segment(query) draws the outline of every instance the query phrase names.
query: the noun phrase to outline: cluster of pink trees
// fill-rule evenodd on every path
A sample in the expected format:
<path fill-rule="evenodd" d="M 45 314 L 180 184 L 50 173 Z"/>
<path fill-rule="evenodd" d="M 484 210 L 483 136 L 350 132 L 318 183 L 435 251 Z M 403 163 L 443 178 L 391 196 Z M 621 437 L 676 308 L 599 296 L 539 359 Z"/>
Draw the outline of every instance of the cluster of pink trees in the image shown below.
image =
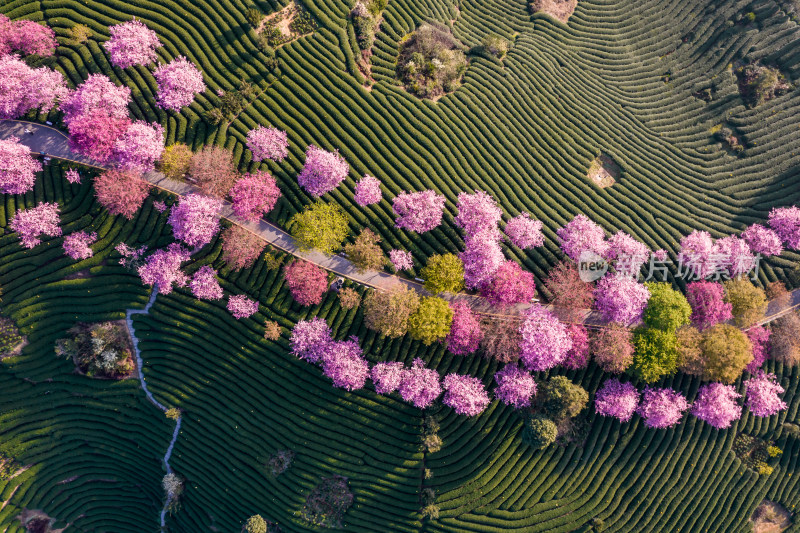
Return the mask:
<path fill-rule="evenodd" d="M 640 242 L 635 240 L 632 236 L 622 231 L 618 231 L 608 239 L 608 246 L 604 257 L 607 260 L 614 263 L 616 273 L 625 276 L 631 276 L 635 277 L 639 272 L 642 266 L 649 260 L 650 252 L 647 246 Z"/>
<path fill-rule="evenodd" d="M 293 297 L 300 305 L 307 306 L 319 304 L 328 287 L 328 279 L 327 272 L 320 267 L 308 261 L 298 259 L 293 261 L 284 268 L 284 279 Z"/>
<path fill-rule="evenodd" d="M 747 336 L 751 343 L 752 347 L 753 360 L 747 365 L 746 370 L 751 373 L 755 373 L 763 364 L 766 361 L 771 331 L 763 326 L 755 326 L 746 331 Z"/>
<path fill-rule="evenodd" d="M 354 199 L 358 205 L 363 206 L 374 204 L 380 202 L 382 198 L 382 193 L 380 187 L 380 181 L 376 178 L 365 174 L 362 179 L 355 185 L 355 194 Z"/>
<path fill-rule="evenodd" d="M 0 191 L 4 194 L 23 194 L 33 189 L 37 172 L 42 170 L 42 164 L 32 156 L 29 148 L 19 142 L 19 138 L 11 137 L 5 140 L 0 140 Z"/>
<path fill-rule="evenodd" d="M 598 281 L 594 291 L 595 305 L 606 320 L 626 324 L 632 323 L 640 320 L 650 298 L 650 294 L 646 287 L 638 282 L 632 277 L 621 275 L 613 275 L 605 277 Z"/>
<path fill-rule="evenodd" d="M 246 140 L 247 148 L 252 152 L 254 161 L 262 161 L 266 160 L 281 161 L 288 156 L 288 137 L 287 132 L 274 128 L 268 128 L 259 126 L 248 132 Z"/>
<path fill-rule="evenodd" d="M 772 256 L 779 255 L 783 252 L 783 247 L 781 238 L 776 231 L 765 227 L 759 224 L 753 224 L 746 229 L 741 235 L 742 239 L 746 242 L 752 252 L 766 256 Z"/>
<path fill-rule="evenodd" d="M 135 171 L 142 173 L 152 170 L 164 151 L 164 128 L 159 124 L 152 124 L 142 121 L 137 121 L 129 124 L 116 140 L 113 147 L 112 158 L 121 169 Z"/>
<path fill-rule="evenodd" d="M 637 411 L 642 418 L 646 427 L 662 429 L 672 427 L 678 423 L 689 406 L 684 396 L 678 392 L 668 388 L 652 388 L 648 387 L 643 392 L 642 399 Z"/>
<path fill-rule="evenodd" d="M 93 256 L 93 250 L 89 247 L 97 240 L 98 236 L 96 232 L 89 233 L 81 231 L 72 233 L 66 236 L 63 243 L 63 248 L 66 255 L 75 260 L 81 260 L 89 258 Z"/>
<path fill-rule="evenodd" d="M 57 44 L 53 30 L 48 27 L 29 20 L 22 20 L 12 21 L 4 15 L 0 14 L 0 56 L 12 53 L 18 53 L 22 55 L 37 55 L 41 57 L 50 57 L 55 51 Z"/>
<path fill-rule="evenodd" d="M 732 318 L 732 305 L 724 300 L 724 288 L 722 284 L 708 281 L 698 281 L 687 284 L 686 297 L 692 309 L 691 322 L 701 331 L 706 329 L 718 323 L 723 322 Z"/>
<path fill-rule="evenodd" d="M 68 169 L 65 173 L 65 177 L 68 182 L 72 184 L 81 184 L 81 177 L 79 173 L 76 169 Z"/>
<path fill-rule="evenodd" d="M 0 102 L 0 119 L 14 119 L 22 116 L 29 111 L 37 109 L 45 113 L 54 107 L 59 100 L 67 95 L 68 91 L 62 74 L 47 67 L 32 68 L 15 56 L 0 54 Z"/>
<path fill-rule="evenodd" d="M 551 369 L 561 363 L 565 358 L 572 345 L 572 341 L 565 325 L 561 322 L 543 306 L 535 304 L 526 311 L 526 318 L 521 327 L 520 332 L 522 336 L 520 359 L 527 369 L 534 371 L 543 371 Z"/>
<path fill-rule="evenodd" d="M 217 300 L 223 298 L 223 290 L 218 281 L 215 270 L 207 264 L 196 271 L 190 283 L 190 289 L 195 297 L 202 300 Z"/>
<path fill-rule="evenodd" d="M 431 190 L 410 193 L 402 192 L 393 199 L 393 210 L 398 216 L 394 224 L 399 228 L 420 233 L 429 231 L 441 224 L 445 202 L 445 198 Z"/>
<path fill-rule="evenodd" d="M 143 282 L 148 285 L 157 286 L 158 292 L 165 295 L 172 292 L 174 286 L 183 287 L 188 283 L 188 276 L 180 270 L 181 264 L 190 259 L 189 252 L 177 243 L 172 243 L 165 249 L 158 249 L 146 258 L 145 264 L 138 268 L 138 272 Z"/>
<path fill-rule="evenodd" d="M 243 176 L 234 184 L 229 193 L 232 203 L 232 209 L 237 216 L 247 221 L 255 221 L 268 214 L 275 206 L 281 194 L 274 178 L 268 172 L 258 171 Z"/>
<path fill-rule="evenodd" d="M 161 65 L 153 72 L 158 88 L 156 98 L 158 105 L 164 109 L 176 111 L 192 103 L 195 94 L 204 92 L 206 88 L 202 74 L 185 56 L 179 56 L 171 62 Z"/>
<path fill-rule="evenodd" d="M 146 65 L 157 60 L 156 50 L 161 44 L 155 32 L 149 29 L 142 23 L 135 20 L 109 27 L 110 39 L 103 44 L 111 59 L 112 64 L 122 69 L 137 65 Z"/>
<path fill-rule="evenodd" d="M 526 249 L 538 247 L 544 245 L 544 235 L 542 232 L 542 221 L 532 219 L 529 213 L 524 212 L 519 215 L 509 220 L 505 227 L 504 233 L 510 242 L 515 246 L 522 249 Z"/>
<path fill-rule="evenodd" d="M 104 172 L 94 179 L 94 189 L 98 200 L 112 215 L 121 215 L 131 220 L 142 205 L 149 194 L 151 186 L 136 173 L 112 169 Z"/>
<path fill-rule="evenodd" d="M 334 386 L 350 391 L 359 389 L 364 387 L 370 372 L 368 362 L 363 358 L 361 349 L 355 337 L 349 340 L 333 342 L 322 352 L 322 369 L 324 374 L 332 380 Z"/>
<path fill-rule="evenodd" d="M 473 353 L 477 350 L 483 337 L 483 332 L 478 318 L 467 304 L 462 302 L 459 302 L 449 305 L 453 311 L 453 317 L 450 331 L 446 338 L 447 348 L 451 353 L 458 355 L 465 355 Z"/>
<path fill-rule="evenodd" d="M 219 230 L 219 222 L 221 206 L 221 201 L 215 198 L 196 194 L 189 194 L 182 198 L 177 205 L 172 208 L 168 220 L 169 224 L 173 227 L 173 232 L 176 239 L 182 241 L 188 246 L 194 248 L 201 247 L 210 242 Z"/>
<path fill-rule="evenodd" d="M 497 384 L 494 393 L 495 397 L 505 404 L 518 409 L 529 407 L 536 394 L 537 388 L 535 381 L 532 375 L 515 364 L 508 364 L 499 371 L 495 373 L 494 378 Z"/>
<path fill-rule="evenodd" d="M 393 267 L 397 273 L 402 270 L 412 270 L 414 265 L 412 254 L 410 252 L 396 249 L 394 249 L 389 252 L 389 257 Z"/>
<path fill-rule="evenodd" d="M 309 145 L 306 151 L 306 159 L 303 168 L 297 177 L 299 185 L 305 189 L 312 196 L 319 197 L 335 189 L 347 176 L 349 172 L 349 166 L 345 160 L 337 151 L 331 152 L 322 149 L 314 145 Z"/>
<path fill-rule="evenodd" d="M 384 395 L 389 394 L 395 391 L 399 388 L 402 378 L 404 370 L 404 365 L 400 362 L 378 362 L 371 368 L 370 376 L 374 384 L 376 393 Z"/>
<path fill-rule="evenodd" d="M 489 397 L 482 382 L 477 378 L 453 373 L 445 376 L 443 382 L 445 392 L 443 400 L 444 404 L 454 409 L 457 414 L 469 416 L 476 416 L 485 410 L 490 402 Z"/>
<path fill-rule="evenodd" d="M 483 284 L 481 294 L 494 304 L 501 307 L 522 303 L 528 303 L 536 296 L 535 280 L 533 274 L 522 269 L 519 264 L 513 261 L 505 261 L 496 271 L 491 281 Z"/>
<path fill-rule="evenodd" d="M 228 297 L 227 308 L 228 310 L 237 320 L 250 317 L 258 311 L 258 302 L 243 295 L 232 295 Z"/>
<path fill-rule="evenodd" d="M 571 342 L 571 346 L 561 364 L 566 368 L 574 370 L 585 368 L 588 364 L 590 356 L 590 346 L 588 330 L 583 325 L 577 324 L 570 324 L 567 329 Z"/>
<path fill-rule="evenodd" d="M 602 227 L 592 221 L 585 215 L 579 214 L 556 232 L 561 242 L 561 248 L 565 255 L 574 261 L 578 261 L 581 254 L 588 251 L 592 252 L 601 257 L 605 257 L 609 245 L 605 239 L 605 233 Z"/>
<path fill-rule="evenodd" d="M 616 379 L 609 379 L 604 383 L 603 387 L 598 390 L 595 396 L 595 409 L 598 414 L 604 416 L 617 418 L 621 422 L 629 422 L 639 405 L 640 395 L 637 389 L 630 383 L 623 383 Z"/>
<path fill-rule="evenodd" d="M 502 212 L 494 199 L 482 190 L 472 194 L 462 192 L 458 196 L 458 215 L 455 220 L 456 224 L 465 230 L 465 250 L 458 256 L 464 264 L 464 282 L 466 287 L 470 289 L 479 289 L 485 287 L 492 279 L 505 262 L 500 243 L 502 236 L 498 227 Z"/>
<path fill-rule="evenodd" d="M 718 429 L 729 428 L 733 421 L 737 420 L 741 417 L 742 409 L 737 400 L 741 397 L 732 385 L 724 385 L 720 383 L 713 383 L 701 386 L 692 407 L 691 414 Z"/>
<path fill-rule="evenodd" d="M 787 408 L 787 404 L 780 399 L 779 395 L 786 391 L 777 383 L 777 379 L 775 375 L 762 372 L 758 372 L 755 376 L 744 382 L 747 397 L 746 404 L 753 415 L 761 417 L 767 417 L 775 414 Z"/>
<path fill-rule="evenodd" d="M 332 341 L 331 331 L 327 323 L 319 317 L 315 317 L 310 320 L 302 320 L 298 321 L 292 331 L 290 339 L 291 351 L 295 356 L 310 363 L 316 363 L 321 361 L 323 352 Z"/>
<path fill-rule="evenodd" d="M 41 242 L 40 236 L 45 235 L 53 237 L 61 235 L 62 231 L 59 225 L 59 207 L 57 203 L 43 203 L 31 208 L 18 211 L 14 216 L 10 222 L 10 228 L 19 235 L 23 246 L 27 248 L 32 248 Z"/>
<path fill-rule="evenodd" d="M 770 211 L 768 218 L 768 222 L 770 226 L 777 234 L 786 246 L 791 249 L 800 250 L 800 209 L 796 206 L 791 207 L 775 208 Z"/>
<path fill-rule="evenodd" d="M 424 409 L 428 407 L 438 398 L 442 391 L 439 374 L 436 370 L 426 368 L 423 361 L 418 358 L 414 358 L 411 368 L 404 368 L 398 391 L 403 400 L 412 403 L 416 408 Z"/>

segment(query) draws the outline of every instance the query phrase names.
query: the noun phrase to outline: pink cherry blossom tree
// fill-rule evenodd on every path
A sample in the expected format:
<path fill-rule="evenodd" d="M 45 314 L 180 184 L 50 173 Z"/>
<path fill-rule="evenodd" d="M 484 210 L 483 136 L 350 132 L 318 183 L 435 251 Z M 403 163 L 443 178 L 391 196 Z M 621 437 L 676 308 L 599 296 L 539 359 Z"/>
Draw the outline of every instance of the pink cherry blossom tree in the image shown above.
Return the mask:
<path fill-rule="evenodd" d="M 531 374 L 521 368 L 516 364 L 507 364 L 500 371 L 496 372 L 494 376 L 497 386 L 494 391 L 495 397 L 504 403 L 517 409 L 529 407 L 536 394 L 537 389 L 535 381 Z"/>
<path fill-rule="evenodd" d="M 746 403 L 751 413 L 756 416 L 761 417 L 767 417 L 775 414 L 787 408 L 787 404 L 780 399 L 779 395 L 785 392 L 784 388 L 778 383 L 775 375 L 758 371 L 754 376 L 744 382 L 746 394 Z"/>
<path fill-rule="evenodd" d="M 64 122 L 69 126 L 77 117 L 87 117 L 101 115 L 122 119 L 128 119 L 128 107 L 131 92 L 128 87 L 115 85 L 107 76 L 100 74 L 91 74 L 86 80 L 62 100 L 59 107 L 64 114 Z"/>
<path fill-rule="evenodd" d="M 291 353 L 300 359 L 313 363 L 321 361 L 324 352 L 332 341 L 331 331 L 326 321 L 319 317 L 315 317 L 310 320 L 299 320 L 292 331 L 290 339 Z"/>
<path fill-rule="evenodd" d="M 662 429 L 671 427 L 679 423 L 684 411 L 688 409 L 689 405 L 683 395 L 669 388 L 651 388 L 649 387 L 644 390 L 642 400 L 637 410 L 638 414 L 643 418 L 645 427 Z"/>
<path fill-rule="evenodd" d="M 651 255 L 654 261 L 657 262 L 662 262 L 667 261 L 668 257 L 668 252 L 664 249 L 661 249 L 654 251 Z"/>
<path fill-rule="evenodd" d="M 732 304 L 724 302 L 725 292 L 722 284 L 708 281 L 698 281 L 687 284 L 686 297 L 692 309 L 691 320 L 694 326 L 702 331 L 720 322 L 726 321 L 732 318 Z"/>
<path fill-rule="evenodd" d="M 37 55 L 41 57 L 48 57 L 53 55 L 58 45 L 56 40 L 54 31 L 48 27 L 34 21 L 26 20 L 12 21 L 4 15 L 0 14 L 0 55 L 16 52 L 22 55 Z"/>
<path fill-rule="evenodd" d="M 484 284 L 480 293 L 489 300 L 492 304 L 503 307 L 521 303 L 529 303 L 536 294 L 535 281 L 533 274 L 522 270 L 519 264 L 513 261 L 506 261 L 495 273 L 491 281 Z"/>
<path fill-rule="evenodd" d="M 756 373 L 767 359 L 768 344 L 771 331 L 763 326 L 759 326 L 751 328 L 745 332 L 752 345 L 753 359 L 746 367 L 746 370 L 752 374 Z"/>
<path fill-rule="evenodd" d="M 410 252 L 396 249 L 394 249 L 389 252 L 389 257 L 393 267 L 397 273 L 402 270 L 412 270 L 414 265 L 412 255 Z"/>
<path fill-rule="evenodd" d="M 300 305 L 307 306 L 319 304 L 328 288 L 328 277 L 326 271 L 310 262 L 298 259 L 293 261 L 284 268 L 284 279 L 293 297 Z"/>
<path fill-rule="evenodd" d="M 189 252 L 177 243 L 172 243 L 165 249 L 157 250 L 147 257 L 144 264 L 138 268 L 138 272 L 144 284 L 157 286 L 158 292 L 165 295 L 171 293 L 174 286 L 183 287 L 188 283 L 188 276 L 180 270 L 181 263 L 188 261 L 190 257 Z"/>
<path fill-rule="evenodd" d="M 81 177 L 79 173 L 76 169 L 68 169 L 64 174 L 67 181 L 72 184 L 81 184 Z"/>
<path fill-rule="evenodd" d="M 781 238 L 774 230 L 765 227 L 759 224 L 753 224 L 746 229 L 740 236 L 747 244 L 752 252 L 766 256 L 780 255 L 783 250 Z"/>
<path fill-rule="evenodd" d="M 16 212 L 9 225 L 12 231 L 17 233 L 20 237 L 22 245 L 27 248 L 32 248 L 41 242 L 40 236 L 45 235 L 52 237 L 58 236 L 62 234 L 62 230 L 59 226 L 59 207 L 57 203 L 42 203 L 35 207 L 22 210 Z"/>
<path fill-rule="evenodd" d="M 732 422 L 739 419 L 742 413 L 742 408 L 737 401 L 741 396 L 732 385 L 724 385 L 720 383 L 710 383 L 699 388 L 697 397 L 690 412 L 698 418 L 708 423 L 716 429 L 725 429 L 731 426 Z"/>
<path fill-rule="evenodd" d="M 649 259 L 650 255 L 650 251 L 646 245 L 636 240 L 630 235 L 620 230 L 608 239 L 608 246 L 605 257 L 609 262 L 613 262 L 615 269 L 618 274 L 630 276 L 636 276 L 639 272 L 641 268 Z"/>
<path fill-rule="evenodd" d="M 195 194 L 188 194 L 180 200 L 178 204 L 172 208 L 168 220 L 169 224 L 173 227 L 173 232 L 176 239 L 182 241 L 190 247 L 197 248 L 208 244 L 219 230 L 219 219 L 222 202 L 216 198 Z"/>
<path fill-rule="evenodd" d="M 371 378 L 374 383 L 376 393 L 385 395 L 396 391 L 400 385 L 404 370 L 402 362 L 379 362 L 374 365 L 371 370 Z"/>
<path fill-rule="evenodd" d="M 122 266 L 129 269 L 133 267 L 147 250 L 147 246 L 143 246 L 137 249 L 130 246 L 123 242 L 116 245 L 114 248 L 121 256 L 118 262 Z"/>
<path fill-rule="evenodd" d="M 608 379 L 595 395 L 595 409 L 596 413 L 602 416 L 613 417 L 624 423 L 630 421 L 639 404 L 640 396 L 639 392 L 632 384 L 627 382 L 623 383 L 616 379 Z"/>
<path fill-rule="evenodd" d="M 413 362 L 411 368 L 404 369 L 400 385 L 398 389 L 403 400 L 411 403 L 420 409 L 424 409 L 430 406 L 436 398 L 438 398 L 442 391 L 439 374 L 436 370 L 425 368 L 424 362 L 417 357 Z"/>
<path fill-rule="evenodd" d="M 157 60 L 156 50 L 161 44 L 156 33 L 141 22 L 134 20 L 109 27 L 110 39 L 103 44 L 111 59 L 112 64 L 122 69 L 137 65 L 146 65 Z"/>
<path fill-rule="evenodd" d="M 122 215 L 130 221 L 149 195 L 151 185 L 135 173 L 115 170 L 109 170 L 94 178 L 94 188 L 98 201 L 113 215 Z"/>
<path fill-rule="evenodd" d="M 23 194 L 33 189 L 36 177 L 36 172 L 42 171 L 42 165 L 38 160 L 34 159 L 29 148 L 21 143 L 17 137 L 12 137 L 0 141 L 0 191 L 4 194 Z"/>
<path fill-rule="evenodd" d="M 193 102 L 195 94 L 204 92 L 206 88 L 202 74 L 185 56 L 179 56 L 172 61 L 157 68 L 153 73 L 158 85 L 156 100 L 159 106 L 164 109 L 177 111 Z"/>
<path fill-rule="evenodd" d="M 0 119 L 16 119 L 31 110 L 38 109 L 43 112 L 49 111 L 62 98 L 69 94 L 62 74 L 46 67 L 32 68 L 15 56 L 7 55 L 0 55 L 0 111 Z"/>
<path fill-rule="evenodd" d="M 274 128 L 267 128 L 262 126 L 258 126 L 254 129 L 249 131 L 247 135 L 246 142 L 247 148 L 252 152 L 254 161 L 261 161 L 266 160 L 281 161 L 288 156 L 288 137 L 287 132 Z"/>
<path fill-rule="evenodd" d="M 164 150 L 164 128 L 159 124 L 151 124 L 141 121 L 136 121 L 128 125 L 124 133 L 115 141 L 112 159 L 124 170 L 132 170 L 143 173 L 154 169 L 155 162 L 159 160 Z"/>
<path fill-rule="evenodd" d="M 254 300 L 250 299 L 243 295 L 232 295 L 228 297 L 227 310 L 237 319 L 247 318 L 258 312 L 258 302 Z"/>
<path fill-rule="evenodd" d="M 751 271 L 755 266 L 756 260 L 749 247 L 745 241 L 735 236 L 730 236 L 717 240 L 714 246 L 714 254 L 717 261 L 716 269 L 725 269 L 730 277 L 739 277 Z"/>
<path fill-rule="evenodd" d="M 786 246 L 791 249 L 800 250 L 800 209 L 796 205 L 791 207 L 773 208 L 769 214 L 768 221 L 770 226 L 778 235 Z"/>
<path fill-rule="evenodd" d="M 509 241 L 515 246 L 522 249 L 526 249 L 538 247 L 544 245 L 544 235 L 542 232 L 542 221 L 532 219 L 530 213 L 524 212 L 513 218 L 506 224 L 504 232 Z"/>
<path fill-rule="evenodd" d="M 588 364 L 590 355 L 589 346 L 589 337 L 588 330 L 583 325 L 577 324 L 570 324 L 567 328 L 572 344 L 561 364 L 566 368 L 574 370 L 585 368 Z"/>
<path fill-rule="evenodd" d="M 480 379 L 469 376 L 452 373 L 445 376 L 443 382 L 445 392 L 443 400 L 444 404 L 454 409 L 457 414 L 469 416 L 476 416 L 485 410 L 489 404 L 490 400 L 483 384 Z"/>
<path fill-rule="evenodd" d="M 679 260 L 687 272 L 689 279 L 704 279 L 710 275 L 714 270 L 714 252 L 715 254 L 714 242 L 710 234 L 705 231 L 696 230 L 681 239 L 680 246 Z"/>
<path fill-rule="evenodd" d="M 650 295 L 646 287 L 638 282 L 632 277 L 619 275 L 612 275 L 599 280 L 594 290 L 595 306 L 607 321 L 630 324 L 640 320 L 647 305 Z"/>
<path fill-rule="evenodd" d="M 465 251 L 458 255 L 464 264 L 464 283 L 467 288 L 472 289 L 480 288 L 492 279 L 498 270 L 506 261 L 498 241 L 496 230 L 490 229 L 471 236 L 467 235 L 465 241 Z"/>
<path fill-rule="evenodd" d="M 382 193 L 380 187 L 380 181 L 374 177 L 369 175 L 365 175 L 355 186 L 355 200 L 358 205 L 363 206 L 374 204 L 380 202 L 382 198 Z"/>
<path fill-rule="evenodd" d="M 235 183 L 229 192 L 232 202 L 232 209 L 237 216 L 247 221 L 255 221 L 268 214 L 275 206 L 281 194 L 275 180 L 268 172 L 258 171 L 254 173 L 246 174 Z"/>
<path fill-rule="evenodd" d="M 463 302 L 457 302 L 449 304 L 453 312 L 453 319 L 449 333 L 446 338 L 447 348 L 451 353 L 458 355 L 465 355 L 476 352 L 484 335 L 480 325 L 480 321 L 467 304 Z"/>
<path fill-rule="evenodd" d="M 501 218 L 502 212 L 495 199 L 487 193 L 483 191 L 478 191 L 473 194 L 462 192 L 458 194 L 458 215 L 455 219 L 456 225 L 464 229 L 466 235 L 471 235 L 489 229 L 495 229 Z"/>
<path fill-rule="evenodd" d="M 98 236 L 96 232 L 89 233 L 81 231 L 72 233 L 66 236 L 63 243 L 63 248 L 67 256 L 75 260 L 80 260 L 89 258 L 93 256 L 93 250 L 89 247 L 97 240 Z"/>
<path fill-rule="evenodd" d="M 520 359 L 527 369 L 534 371 L 543 371 L 555 367 L 563 361 L 572 346 L 572 341 L 566 328 L 552 313 L 542 306 L 535 304 L 526 311 L 526 318 L 520 329 L 522 337 Z"/>
<path fill-rule="evenodd" d="M 203 300 L 220 300 L 223 296 L 223 290 L 218 281 L 215 270 L 211 266 L 205 265 L 196 271 L 190 283 L 190 287 L 193 294 L 196 298 Z"/>
<path fill-rule="evenodd" d="M 393 208 L 398 217 L 395 222 L 398 228 L 421 233 L 432 230 L 441 223 L 445 202 L 445 197 L 436 193 L 432 190 L 410 193 L 402 192 L 393 199 Z"/>
<path fill-rule="evenodd" d="M 128 129 L 132 122 L 127 118 L 119 118 L 100 113 L 96 114 L 82 115 L 71 120 L 69 124 L 69 145 L 72 150 L 91 159 L 99 165 L 104 165 L 113 159 L 117 146 L 117 142 Z"/>
<path fill-rule="evenodd" d="M 322 365 L 323 373 L 332 380 L 334 386 L 350 391 L 363 388 L 369 373 L 369 364 L 362 356 L 362 351 L 358 344 L 356 337 L 351 337 L 350 340 L 329 343 L 322 353 Z"/>
<path fill-rule="evenodd" d="M 605 239 L 605 233 L 602 227 L 591 221 L 586 215 L 580 214 L 574 217 L 570 222 L 556 232 L 561 242 L 561 248 L 564 254 L 577 262 L 583 252 L 590 251 L 602 257 L 604 257 L 609 246 Z"/>
<path fill-rule="evenodd" d="M 314 145 L 309 145 L 306 151 L 306 159 L 303 168 L 297 177 L 299 185 L 314 197 L 319 197 L 335 189 L 347 176 L 349 172 L 349 166 L 343 157 L 337 151 L 331 152 L 322 149 Z"/>

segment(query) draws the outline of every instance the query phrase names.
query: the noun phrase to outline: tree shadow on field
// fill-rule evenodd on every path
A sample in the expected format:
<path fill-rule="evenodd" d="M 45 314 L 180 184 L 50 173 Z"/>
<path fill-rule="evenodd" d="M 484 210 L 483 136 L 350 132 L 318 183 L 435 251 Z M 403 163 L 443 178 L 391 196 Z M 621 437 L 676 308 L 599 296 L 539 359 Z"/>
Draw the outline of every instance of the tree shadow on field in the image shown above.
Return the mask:
<path fill-rule="evenodd" d="M 800 165 L 796 165 L 775 176 L 759 195 L 755 197 L 749 209 L 756 211 L 765 218 L 770 210 L 774 207 L 788 206 L 800 203 Z"/>

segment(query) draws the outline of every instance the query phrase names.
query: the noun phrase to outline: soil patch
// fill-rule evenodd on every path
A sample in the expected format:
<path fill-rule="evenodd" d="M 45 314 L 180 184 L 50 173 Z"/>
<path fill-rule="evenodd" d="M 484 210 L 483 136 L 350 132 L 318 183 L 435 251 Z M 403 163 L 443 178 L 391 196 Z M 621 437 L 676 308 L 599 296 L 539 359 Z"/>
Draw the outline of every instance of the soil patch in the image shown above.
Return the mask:
<path fill-rule="evenodd" d="M 588 173 L 588 177 L 593 183 L 602 188 L 606 188 L 615 184 L 621 173 L 621 167 L 609 156 L 605 154 L 600 154 L 590 165 Z"/>
<path fill-rule="evenodd" d="M 31 509 L 23 509 L 23 511 L 16 517 L 25 528 L 28 533 L 61 533 L 69 527 L 69 524 L 63 528 L 53 529 L 52 524 L 56 521 L 41 510 Z"/>
<path fill-rule="evenodd" d="M 297 25 L 293 24 L 297 18 L 303 14 L 303 8 L 294 0 L 292 0 L 287 6 L 282 9 L 264 17 L 256 31 L 257 35 L 265 31 L 271 34 L 271 45 L 275 48 L 282 46 L 300 38 L 313 32 L 313 28 L 309 27 L 309 31 L 295 31 Z"/>
<path fill-rule="evenodd" d="M 792 520 L 791 513 L 778 503 L 768 500 L 764 500 L 756 509 L 751 520 L 753 523 L 753 529 L 754 533 L 779 533 L 789 528 L 792 524 Z"/>
<path fill-rule="evenodd" d="M 532 13 L 542 12 L 558 20 L 563 23 L 567 23 L 577 6 L 579 0 L 532 0 L 529 5 Z"/>

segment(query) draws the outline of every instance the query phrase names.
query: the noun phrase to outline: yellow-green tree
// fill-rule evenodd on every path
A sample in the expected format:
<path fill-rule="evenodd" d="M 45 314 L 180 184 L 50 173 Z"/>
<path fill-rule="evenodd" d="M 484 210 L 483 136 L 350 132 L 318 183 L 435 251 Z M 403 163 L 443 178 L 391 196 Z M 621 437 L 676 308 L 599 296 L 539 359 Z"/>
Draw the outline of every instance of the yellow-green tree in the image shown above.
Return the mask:
<path fill-rule="evenodd" d="M 438 294 L 442 292 L 447 292 L 456 293 L 464 287 L 464 265 L 461 259 L 453 254 L 445 254 L 441 255 L 434 255 L 429 258 L 425 267 L 421 270 L 421 274 L 425 281 L 424 285 L 426 290 L 433 294 Z"/>
<path fill-rule="evenodd" d="M 418 309 L 408 318 L 408 331 L 412 338 L 422 341 L 425 345 L 429 345 L 434 342 L 444 339 L 450 331 L 453 318 L 453 312 L 449 305 L 445 300 L 435 297 L 425 297 L 421 299 Z"/>
<path fill-rule="evenodd" d="M 347 216 L 338 205 L 316 202 L 306 207 L 302 212 L 294 215 L 289 223 L 291 234 L 296 240 L 300 249 L 305 251 L 315 249 L 330 255 L 340 249 L 349 232 Z"/>

